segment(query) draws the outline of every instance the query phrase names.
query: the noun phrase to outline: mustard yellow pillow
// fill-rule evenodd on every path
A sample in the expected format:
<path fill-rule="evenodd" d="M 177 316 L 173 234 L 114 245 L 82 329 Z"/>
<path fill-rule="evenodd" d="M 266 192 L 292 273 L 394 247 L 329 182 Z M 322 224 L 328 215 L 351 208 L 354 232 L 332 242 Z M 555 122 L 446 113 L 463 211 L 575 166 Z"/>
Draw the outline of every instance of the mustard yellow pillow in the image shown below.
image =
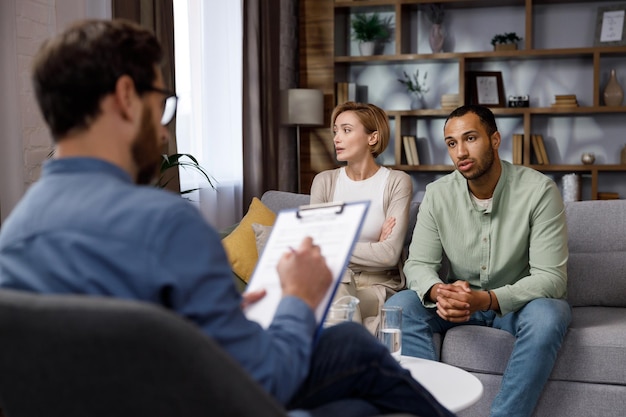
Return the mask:
<path fill-rule="evenodd" d="M 232 268 L 233 272 L 247 283 L 251 276 L 258 259 L 258 255 L 255 234 L 252 227 L 253 223 L 269 226 L 273 225 L 276 218 L 276 214 L 262 203 L 258 198 L 254 197 L 250 205 L 246 214 L 236 228 L 227 236 L 222 241 Z"/>

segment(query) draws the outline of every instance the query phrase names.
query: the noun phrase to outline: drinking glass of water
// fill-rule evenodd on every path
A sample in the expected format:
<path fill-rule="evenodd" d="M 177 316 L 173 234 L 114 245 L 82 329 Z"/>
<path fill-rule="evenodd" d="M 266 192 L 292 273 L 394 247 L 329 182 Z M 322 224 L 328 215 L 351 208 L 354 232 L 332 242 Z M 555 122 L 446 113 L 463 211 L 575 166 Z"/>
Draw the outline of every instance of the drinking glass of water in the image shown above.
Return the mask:
<path fill-rule="evenodd" d="M 383 306 L 381 310 L 381 320 L 378 334 L 378 338 L 388 349 L 393 357 L 400 362 L 402 338 L 401 328 L 402 320 L 402 308 L 397 306 Z"/>

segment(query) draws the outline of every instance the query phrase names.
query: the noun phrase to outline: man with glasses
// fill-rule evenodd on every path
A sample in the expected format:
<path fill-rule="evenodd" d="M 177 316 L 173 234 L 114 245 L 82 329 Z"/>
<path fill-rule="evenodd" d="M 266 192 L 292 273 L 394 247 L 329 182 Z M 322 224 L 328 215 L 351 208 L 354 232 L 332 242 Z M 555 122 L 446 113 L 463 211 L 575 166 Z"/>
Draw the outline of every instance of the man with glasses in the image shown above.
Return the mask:
<path fill-rule="evenodd" d="M 154 178 L 161 161 L 160 149 L 168 139 L 167 125 L 176 112 L 176 94 L 166 91 L 159 65 L 163 53 L 154 35 L 136 25 L 122 21 L 88 21 L 79 23 L 44 44 L 34 60 L 33 79 L 38 102 L 56 144 L 55 157 L 44 165 L 41 179 L 33 185 L 3 225 L 0 234 L 0 286 L 43 293 L 79 293 L 141 300 L 161 305 L 194 322 L 238 362 L 264 389 L 297 415 L 356 416 L 405 411 L 424 416 L 451 416 L 363 327 L 349 322 L 324 331 L 315 345 L 313 341 L 316 325 L 313 313 L 331 283 L 331 274 L 319 249 L 309 237 L 292 253 L 286 253 L 277 264 L 284 295 L 271 326 L 266 330 L 245 318 L 240 304 L 255 301 L 248 296 L 244 301 L 232 281 L 231 269 L 217 233 L 204 221 L 198 210 L 177 195 L 147 185 Z"/>

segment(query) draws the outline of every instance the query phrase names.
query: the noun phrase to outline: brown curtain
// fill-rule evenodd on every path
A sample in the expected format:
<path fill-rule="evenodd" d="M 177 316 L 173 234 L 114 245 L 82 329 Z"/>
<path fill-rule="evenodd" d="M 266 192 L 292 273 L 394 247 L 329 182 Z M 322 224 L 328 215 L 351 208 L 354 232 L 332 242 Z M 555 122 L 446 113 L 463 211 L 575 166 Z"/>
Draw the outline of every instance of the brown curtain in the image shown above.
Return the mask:
<path fill-rule="evenodd" d="M 154 32 L 162 46 L 164 54 L 164 60 L 162 68 L 165 84 L 171 90 L 176 91 L 175 80 L 174 39 L 174 31 L 173 0 L 112 0 L 112 14 L 113 18 L 124 18 L 138 23 Z M 172 154 L 177 153 L 176 136 L 176 120 L 174 119 L 168 127 L 170 132 L 170 140 L 167 149 L 163 151 Z M 176 172 L 175 176 L 168 184 L 167 188 L 175 192 L 180 192 L 180 186 L 177 171 L 171 170 Z"/>
<path fill-rule="evenodd" d="M 276 189 L 290 191 L 297 190 L 295 129 L 280 126 L 280 90 L 296 86 L 297 63 L 297 2 L 290 0 L 244 0 L 243 87 L 243 207 L 245 212 L 253 197 L 260 197 L 265 190 Z"/>

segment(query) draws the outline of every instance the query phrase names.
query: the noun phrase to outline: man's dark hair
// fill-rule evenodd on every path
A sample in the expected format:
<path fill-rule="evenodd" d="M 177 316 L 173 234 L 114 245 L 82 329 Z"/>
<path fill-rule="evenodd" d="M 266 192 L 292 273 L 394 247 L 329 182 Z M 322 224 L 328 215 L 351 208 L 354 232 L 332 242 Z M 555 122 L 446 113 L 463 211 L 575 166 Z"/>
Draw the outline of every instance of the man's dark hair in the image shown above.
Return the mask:
<path fill-rule="evenodd" d="M 490 136 L 498 130 L 497 127 L 494 115 L 489 108 L 483 106 L 477 105 L 466 105 L 457 108 L 448 116 L 444 125 L 444 127 L 451 118 L 461 117 L 470 112 L 476 114 L 479 118 L 482 124 L 485 128 L 488 135 Z"/>
<path fill-rule="evenodd" d="M 117 80 L 124 75 L 128 75 L 132 79 L 139 94 L 145 92 L 155 80 L 155 66 L 161 63 L 162 51 L 158 41 L 152 32 L 132 22 L 119 19 L 117 20 L 86 20 L 76 23 L 60 34 L 44 43 L 35 58 L 33 66 L 33 83 L 38 103 L 55 141 L 72 131 L 87 128 L 100 112 L 100 103 L 103 98 L 114 91 Z"/>

